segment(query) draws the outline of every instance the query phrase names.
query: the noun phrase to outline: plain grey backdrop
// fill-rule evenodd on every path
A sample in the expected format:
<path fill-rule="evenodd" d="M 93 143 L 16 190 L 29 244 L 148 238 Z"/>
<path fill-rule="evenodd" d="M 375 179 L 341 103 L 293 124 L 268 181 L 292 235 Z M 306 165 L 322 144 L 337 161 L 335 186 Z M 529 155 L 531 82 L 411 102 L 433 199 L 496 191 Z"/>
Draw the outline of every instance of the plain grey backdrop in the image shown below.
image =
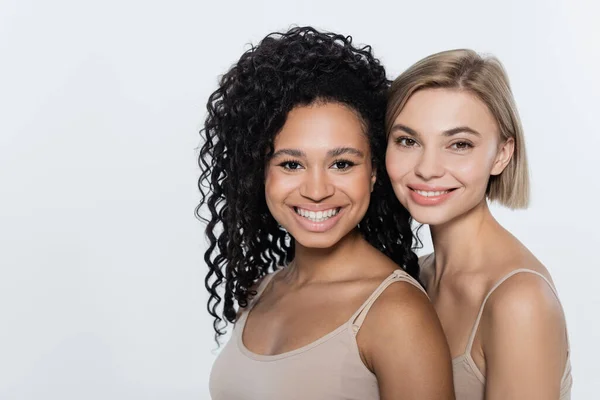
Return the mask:
<path fill-rule="evenodd" d="M 600 291 L 598 213 L 599 175 L 600 33 L 597 2 L 524 0 L 386 1 L 258 1 L 124 0 L 84 1 L 0 0 L 0 400 L 208 399 L 208 375 L 215 356 L 211 321 L 206 312 L 202 254 L 205 244 L 202 225 L 194 219 L 193 210 L 198 201 L 196 156 L 206 100 L 217 84 L 217 80 L 248 47 L 268 33 L 302 24 L 352 35 L 357 43 L 371 44 L 392 78 L 424 55 L 451 48 L 468 47 L 497 55 L 507 67 L 525 128 L 533 185 L 533 200 L 530 210 L 514 212 L 494 207 L 494 214 L 544 262 L 553 275 L 565 308 L 572 345 L 575 400 L 593 399 L 600 395 Z"/>

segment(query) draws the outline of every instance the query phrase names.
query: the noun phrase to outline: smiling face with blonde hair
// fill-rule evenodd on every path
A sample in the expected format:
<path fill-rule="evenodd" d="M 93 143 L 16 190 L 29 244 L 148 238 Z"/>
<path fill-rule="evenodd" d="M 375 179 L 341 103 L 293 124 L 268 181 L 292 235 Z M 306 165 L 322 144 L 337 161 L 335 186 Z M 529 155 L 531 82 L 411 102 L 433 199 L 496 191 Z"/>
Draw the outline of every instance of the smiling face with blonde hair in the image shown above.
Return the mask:
<path fill-rule="evenodd" d="M 397 197 L 418 222 L 433 224 L 445 223 L 470 210 L 488 199 L 512 208 L 526 208 L 529 197 L 529 183 L 526 154 L 521 124 L 505 71 L 499 61 L 492 57 L 485 58 L 470 50 L 452 50 L 431 55 L 416 63 L 395 80 L 390 91 L 386 120 L 388 139 L 386 166 Z"/>
<path fill-rule="evenodd" d="M 502 140 L 498 132 L 498 125 L 486 105 L 470 92 L 458 89 L 424 89 L 413 94 L 393 123 L 390 131 L 386 156 L 386 165 L 396 196 L 418 222 L 434 225 L 443 224 L 467 213 L 484 201 L 490 177 L 500 175 L 511 160 L 514 147 L 514 139 Z"/>

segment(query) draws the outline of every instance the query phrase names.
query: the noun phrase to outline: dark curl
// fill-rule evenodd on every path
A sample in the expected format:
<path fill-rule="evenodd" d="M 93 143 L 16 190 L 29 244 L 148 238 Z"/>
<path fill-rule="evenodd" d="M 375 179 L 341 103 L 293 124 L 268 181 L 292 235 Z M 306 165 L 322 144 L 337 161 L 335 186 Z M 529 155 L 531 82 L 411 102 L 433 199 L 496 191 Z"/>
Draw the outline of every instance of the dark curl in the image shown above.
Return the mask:
<path fill-rule="evenodd" d="M 288 238 L 286 232 L 274 219 L 267 208 L 264 191 L 265 167 L 273 151 L 274 139 L 285 123 L 287 115 L 294 107 L 319 102 L 334 102 L 346 105 L 360 116 L 370 142 L 377 179 L 369 208 L 359 227 L 366 240 L 418 279 L 419 266 L 412 250 L 413 238 L 410 215 L 396 198 L 386 173 L 383 158 L 386 146 L 384 127 L 387 91 L 390 84 L 383 67 L 373 55 L 370 46 L 359 48 L 352 46 L 352 38 L 332 33 L 322 33 L 310 27 L 296 27 L 285 33 L 273 33 L 243 54 L 239 60 L 220 80 L 218 89 L 212 93 L 207 104 L 208 116 L 201 134 L 204 141 L 199 154 L 201 202 L 196 210 L 197 216 L 207 223 L 208 248 L 203 257 L 209 269 L 204 283 L 210 294 L 207 307 L 214 320 L 216 338 L 223 334 L 228 322 L 236 322 L 236 305 L 243 308 L 255 293 L 252 286 L 265 275 L 294 259 L 294 240 Z M 223 301 L 222 315 L 217 311 Z M 219 289 L 224 282 L 224 295 Z"/>

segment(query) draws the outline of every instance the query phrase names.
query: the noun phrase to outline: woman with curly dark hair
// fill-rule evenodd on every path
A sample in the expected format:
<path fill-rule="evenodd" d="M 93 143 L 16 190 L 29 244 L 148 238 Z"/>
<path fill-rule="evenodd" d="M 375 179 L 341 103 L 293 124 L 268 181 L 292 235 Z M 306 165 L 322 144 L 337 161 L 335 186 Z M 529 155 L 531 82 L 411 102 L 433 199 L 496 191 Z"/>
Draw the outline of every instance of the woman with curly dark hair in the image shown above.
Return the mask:
<path fill-rule="evenodd" d="M 382 164 L 386 141 L 384 130 L 386 95 L 389 85 L 385 71 L 368 47 L 354 48 L 351 38 L 306 27 L 269 35 L 248 51 L 221 79 L 219 88 L 210 96 L 200 157 L 202 200 L 197 214 L 207 222 L 206 234 L 210 243 L 204 257 L 209 269 L 205 282 L 210 294 L 208 310 L 215 319 L 214 328 L 218 340 L 228 322 L 236 324 L 231 338 L 216 361 L 210 379 L 212 399 L 453 399 L 451 368 L 448 348 L 434 311 L 417 280 L 419 263 L 411 248 L 413 239 L 409 214 L 396 200 Z"/>

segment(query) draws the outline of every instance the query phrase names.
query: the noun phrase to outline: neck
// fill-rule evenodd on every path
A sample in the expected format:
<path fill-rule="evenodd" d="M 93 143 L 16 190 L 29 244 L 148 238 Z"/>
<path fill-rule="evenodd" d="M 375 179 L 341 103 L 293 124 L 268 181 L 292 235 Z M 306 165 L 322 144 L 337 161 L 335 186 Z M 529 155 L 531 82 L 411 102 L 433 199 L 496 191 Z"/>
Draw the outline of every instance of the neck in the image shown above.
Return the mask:
<path fill-rule="evenodd" d="M 482 259 L 486 248 L 486 243 L 490 238 L 503 229 L 494 218 L 490 211 L 485 198 L 481 203 L 466 213 L 454 219 L 443 224 L 430 226 L 435 255 L 435 271 L 436 281 L 439 281 L 444 273 L 460 271 L 476 270 L 483 267 Z"/>
<path fill-rule="evenodd" d="M 300 243 L 296 242 L 294 259 L 290 269 L 287 275 L 289 279 L 299 284 L 338 280 L 348 273 L 347 265 L 352 265 L 353 256 L 365 246 L 369 246 L 357 228 L 349 233 L 341 240 L 333 246 L 328 248 L 311 248 L 302 246 Z"/>

